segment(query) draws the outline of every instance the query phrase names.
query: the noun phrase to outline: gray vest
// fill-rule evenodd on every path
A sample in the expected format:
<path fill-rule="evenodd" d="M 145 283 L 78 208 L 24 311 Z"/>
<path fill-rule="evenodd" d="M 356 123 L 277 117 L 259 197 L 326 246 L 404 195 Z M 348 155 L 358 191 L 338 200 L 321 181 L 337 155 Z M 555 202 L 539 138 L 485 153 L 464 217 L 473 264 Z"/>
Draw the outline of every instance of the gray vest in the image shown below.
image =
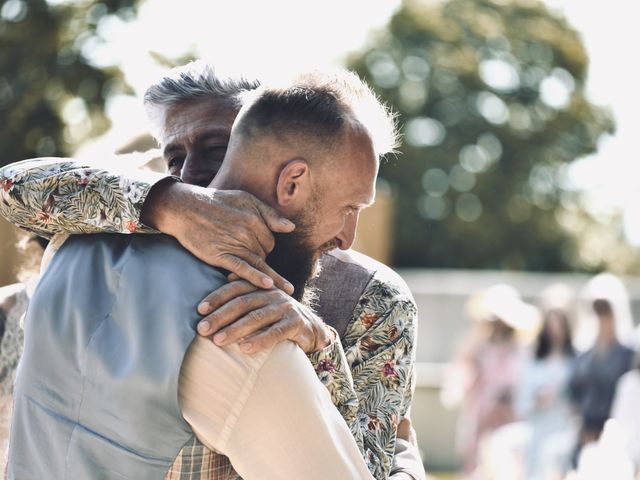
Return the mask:
<path fill-rule="evenodd" d="M 194 328 L 200 318 L 195 309 L 201 299 L 227 281 L 223 274 L 195 258 L 170 237 L 158 235 L 92 235 L 71 237 L 56 254 L 42 278 L 29 305 L 25 322 L 25 344 L 16 379 L 8 465 L 8 479 L 162 479 L 183 445 L 193 438 L 193 432 L 182 417 L 178 401 L 178 378 L 183 357 L 195 334 Z"/>

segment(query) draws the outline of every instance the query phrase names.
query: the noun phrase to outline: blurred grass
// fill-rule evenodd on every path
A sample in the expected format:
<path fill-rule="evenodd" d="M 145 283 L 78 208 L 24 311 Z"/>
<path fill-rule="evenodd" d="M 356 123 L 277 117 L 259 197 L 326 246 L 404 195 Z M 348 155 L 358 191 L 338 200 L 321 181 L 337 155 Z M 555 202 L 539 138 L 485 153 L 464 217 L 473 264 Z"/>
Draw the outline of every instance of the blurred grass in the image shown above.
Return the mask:
<path fill-rule="evenodd" d="M 447 472 L 429 472 L 429 474 L 427 478 L 427 480 L 462 480 L 462 477 L 455 473 Z"/>

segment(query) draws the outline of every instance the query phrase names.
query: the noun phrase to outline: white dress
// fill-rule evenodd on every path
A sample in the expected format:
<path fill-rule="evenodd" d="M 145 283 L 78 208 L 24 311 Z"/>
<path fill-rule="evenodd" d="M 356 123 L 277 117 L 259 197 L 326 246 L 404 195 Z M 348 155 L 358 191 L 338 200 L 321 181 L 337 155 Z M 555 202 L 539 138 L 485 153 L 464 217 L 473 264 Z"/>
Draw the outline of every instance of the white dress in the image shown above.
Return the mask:
<path fill-rule="evenodd" d="M 525 457 L 526 480 L 542 479 L 546 477 L 547 469 L 563 469 L 567 467 L 576 432 L 576 422 L 571 410 L 567 388 L 572 365 L 572 358 L 554 356 L 539 360 L 531 357 L 524 370 L 516 399 L 516 409 L 518 416 L 529 424 L 530 438 Z M 543 394 L 549 399 L 542 405 L 536 399 Z"/>
<path fill-rule="evenodd" d="M 619 425 L 625 434 L 628 454 L 638 470 L 640 466 L 640 370 L 634 369 L 623 375 L 618 381 L 614 398 L 611 417 L 618 420 Z"/>

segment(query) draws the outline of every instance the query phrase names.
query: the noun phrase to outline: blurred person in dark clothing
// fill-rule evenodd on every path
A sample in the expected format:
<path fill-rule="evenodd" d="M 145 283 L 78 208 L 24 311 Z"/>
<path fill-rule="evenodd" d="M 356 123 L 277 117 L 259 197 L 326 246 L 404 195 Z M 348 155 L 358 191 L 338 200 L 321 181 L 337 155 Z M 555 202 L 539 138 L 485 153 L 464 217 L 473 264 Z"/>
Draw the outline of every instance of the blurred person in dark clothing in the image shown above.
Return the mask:
<path fill-rule="evenodd" d="M 616 321 L 612 306 L 608 299 L 599 298 L 593 301 L 592 306 L 598 321 L 598 327 L 595 345 L 577 358 L 572 371 L 569 384 L 571 398 L 580 416 L 581 424 L 580 436 L 574 458 L 574 463 L 580 450 L 585 444 L 596 441 L 599 437 L 606 421 L 609 418 L 618 379 L 631 368 L 633 351 L 619 342 L 616 335 Z"/>

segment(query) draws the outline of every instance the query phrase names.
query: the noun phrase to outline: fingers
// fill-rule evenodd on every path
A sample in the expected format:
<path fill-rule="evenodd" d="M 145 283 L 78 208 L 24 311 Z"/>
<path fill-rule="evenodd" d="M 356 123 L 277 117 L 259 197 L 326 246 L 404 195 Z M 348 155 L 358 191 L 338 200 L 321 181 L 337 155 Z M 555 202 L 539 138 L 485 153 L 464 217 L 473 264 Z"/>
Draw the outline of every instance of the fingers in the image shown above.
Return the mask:
<path fill-rule="evenodd" d="M 239 343 L 240 349 L 245 353 L 251 354 L 256 353 L 283 341 L 293 338 L 298 327 L 293 315 L 287 317 L 263 330 L 258 332 L 252 336 L 246 338 Z"/>
<path fill-rule="evenodd" d="M 265 262 L 266 268 L 264 272 L 268 274 L 273 281 L 275 287 L 290 295 L 294 294 L 294 286 L 288 281 L 269 266 Z"/>
<path fill-rule="evenodd" d="M 250 283 L 237 279 L 225 285 L 224 285 L 208 295 L 201 302 L 198 307 L 198 312 L 202 315 L 206 315 L 216 310 L 228 302 L 235 298 L 253 291 L 256 291 L 256 287 Z"/>
<path fill-rule="evenodd" d="M 282 308 L 282 306 L 270 304 L 252 311 L 246 315 L 232 323 L 214 335 L 213 340 L 216 345 L 223 346 L 240 341 L 248 338 L 267 328 L 274 328 L 279 332 L 283 332 L 288 331 L 290 327 L 285 324 L 289 321 L 283 319 L 288 316 L 286 308 Z M 286 338 L 279 338 L 280 342 Z"/>
<path fill-rule="evenodd" d="M 252 265 L 242 258 L 230 253 L 225 253 L 218 257 L 215 265 L 236 274 L 240 278 L 245 280 L 259 288 L 272 288 L 274 284 L 274 280 L 268 275 Z M 250 252 L 246 252 L 251 259 L 255 264 L 260 264 L 256 259 L 261 258 Z"/>
<path fill-rule="evenodd" d="M 265 223 L 272 232 L 289 233 L 295 229 L 295 224 L 277 213 L 273 208 L 256 199 L 256 205 Z"/>
<path fill-rule="evenodd" d="M 234 297 L 229 291 L 223 292 L 221 297 L 228 300 L 213 311 L 198 324 L 198 334 L 205 335 L 217 334 L 224 327 L 230 324 L 238 321 L 255 310 L 259 309 L 264 307 L 273 301 L 273 291 L 257 290 L 246 292 L 245 294 Z M 219 335 L 213 339 L 222 346 L 222 337 Z"/>
<path fill-rule="evenodd" d="M 231 254 L 225 254 L 221 255 L 217 263 L 219 267 L 226 269 L 259 288 L 271 288 L 275 286 L 280 289 L 289 294 L 293 293 L 294 287 L 283 277 L 274 270 L 260 257 L 248 251 L 245 253 L 247 258 L 246 260 Z"/>

